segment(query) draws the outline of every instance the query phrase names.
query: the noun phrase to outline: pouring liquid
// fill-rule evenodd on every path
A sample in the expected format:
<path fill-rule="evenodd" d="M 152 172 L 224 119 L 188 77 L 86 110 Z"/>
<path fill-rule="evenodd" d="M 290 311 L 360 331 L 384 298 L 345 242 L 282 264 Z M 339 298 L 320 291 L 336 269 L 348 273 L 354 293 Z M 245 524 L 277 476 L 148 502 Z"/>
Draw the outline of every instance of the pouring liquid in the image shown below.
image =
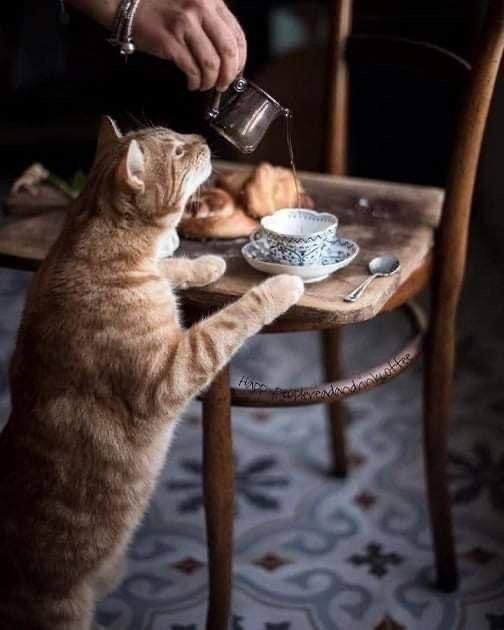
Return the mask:
<path fill-rule="evenodd" d="M 300 208 L 301 206 L 301 198 L 296 168 L 292 136 L 292 121 L 293 115 L 291 109 L 285 109 L 284 112 L 286 123 L 286 138 L 289 155 L 290 164 L 294 179 L 296 190 L 297 207 Z"/>

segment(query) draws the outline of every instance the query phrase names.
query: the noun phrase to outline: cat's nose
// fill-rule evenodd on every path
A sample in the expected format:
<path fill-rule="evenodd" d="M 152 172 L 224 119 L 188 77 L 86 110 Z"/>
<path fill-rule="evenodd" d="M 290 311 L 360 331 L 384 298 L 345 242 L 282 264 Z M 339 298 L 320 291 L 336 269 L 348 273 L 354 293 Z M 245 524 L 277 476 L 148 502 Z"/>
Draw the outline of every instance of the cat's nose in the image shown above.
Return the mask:
<path fill-rule="evenodd" d="M 192 134 L 190 138 L 193 145 L 206 145 L 206 141 L 204 137 L 200 135 L 196 134 Z"/>
<path fill-rule="evenodd" d="M 206 143 L 207 142 L 204 142 L 198 146 L 199 152 L 199 154 L 204 156 L 204 158 L 209 159 L 210 159 L 211 155 L 210 149 Z"/>
<path fill-rule="evenodd" d="M 204 155 L 206 157 L 210 157 L 210 150 L 206 141 L 202 136 L 196 135 L 194 136 L 195 140 L 192 143 L 192 150 L 196 153 L 200 155 Z"/>

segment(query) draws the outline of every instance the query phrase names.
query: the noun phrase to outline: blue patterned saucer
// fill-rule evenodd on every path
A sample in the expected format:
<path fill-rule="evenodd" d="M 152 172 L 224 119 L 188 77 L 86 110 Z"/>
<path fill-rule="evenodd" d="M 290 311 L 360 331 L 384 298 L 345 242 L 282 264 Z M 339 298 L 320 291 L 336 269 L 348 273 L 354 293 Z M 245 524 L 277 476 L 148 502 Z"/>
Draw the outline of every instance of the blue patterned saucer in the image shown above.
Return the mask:
<path fill-rule="evenodd" d="M 284 273 L 301 277 L 307 283 L 320 281 L 326 278 L 332 273 L 350 264 L 359 253 L 359 246 L 352 240 L 337 237 L 334 242 L 327 246 L 324 255 L 319 264 L 301 266 L 277 262 L 271 255 L 265 243 L 262 239 L 247 243 L 241 250 L 246 261 L 254 268 L 265 273 L 274 275 Z"/>

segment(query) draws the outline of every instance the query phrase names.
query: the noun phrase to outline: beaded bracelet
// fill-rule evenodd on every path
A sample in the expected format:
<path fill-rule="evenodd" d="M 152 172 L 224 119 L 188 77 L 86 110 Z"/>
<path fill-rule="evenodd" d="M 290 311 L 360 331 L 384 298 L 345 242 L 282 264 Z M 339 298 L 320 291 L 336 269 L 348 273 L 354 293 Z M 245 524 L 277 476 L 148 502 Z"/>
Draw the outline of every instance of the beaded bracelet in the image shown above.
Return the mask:
<path fill-rule="evenodd" d="M 121 0 L 120 4 L 115 15 L 111 30 L 111 37 L 107 40 L 111 45 L 119 47 L 121 55 L 127 60 L 128 56 L 134 53 L 136 49 L 132 37 L 132 33 L 134 18 L 141 0 Z"/>

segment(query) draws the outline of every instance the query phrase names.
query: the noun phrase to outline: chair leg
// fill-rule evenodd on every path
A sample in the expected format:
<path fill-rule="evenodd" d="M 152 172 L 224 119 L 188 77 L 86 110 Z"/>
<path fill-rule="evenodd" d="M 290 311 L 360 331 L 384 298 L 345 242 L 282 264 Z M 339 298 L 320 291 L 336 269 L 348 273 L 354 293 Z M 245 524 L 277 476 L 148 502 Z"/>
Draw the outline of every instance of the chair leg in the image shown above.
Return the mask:
<path fill-rule="evenodd" d="M 426 340 L 426 350 L 424 360 L 424 454 L 428 497 L 436 566 L 437 586 L 441 591 L 452 592 L 458 588 L 458 575 L 454 539 L 452 514 L 447 472 L 449 419 L 453 376 L 455 347 L 455 336 L 454 325 L 451 326 L 451 334 L 441 336 L 433 316 L 433 324 Z M 444 326 L 446 331 L 446 320 Z"/>
<path fill-rule="evenodd" d="M 329 440 L 331 463 L 331 471 L 333 475 L 339 478 L 343 478 L 347 476 L 348 468 L 346 438 L 345 429 L 344 404 L 340 401 L 336 401 L 328 406 L 328 418 Z M 331 382 L 341 378 L 340 355 L 340 333 L 339 329 L 322 331 L 322 348 L 326 379 Z"/>
<path fill-rule="evenodd" d="M 203 478 L 206 519 L 209 573 L 209 598 L 206 630 L 225 630 L 229 627 L 231 606 L 233 546 L 234 471 L 233 466 L 229 369 L 227 365 L 216 378 L 204 397 L 203 404 Z"/>

